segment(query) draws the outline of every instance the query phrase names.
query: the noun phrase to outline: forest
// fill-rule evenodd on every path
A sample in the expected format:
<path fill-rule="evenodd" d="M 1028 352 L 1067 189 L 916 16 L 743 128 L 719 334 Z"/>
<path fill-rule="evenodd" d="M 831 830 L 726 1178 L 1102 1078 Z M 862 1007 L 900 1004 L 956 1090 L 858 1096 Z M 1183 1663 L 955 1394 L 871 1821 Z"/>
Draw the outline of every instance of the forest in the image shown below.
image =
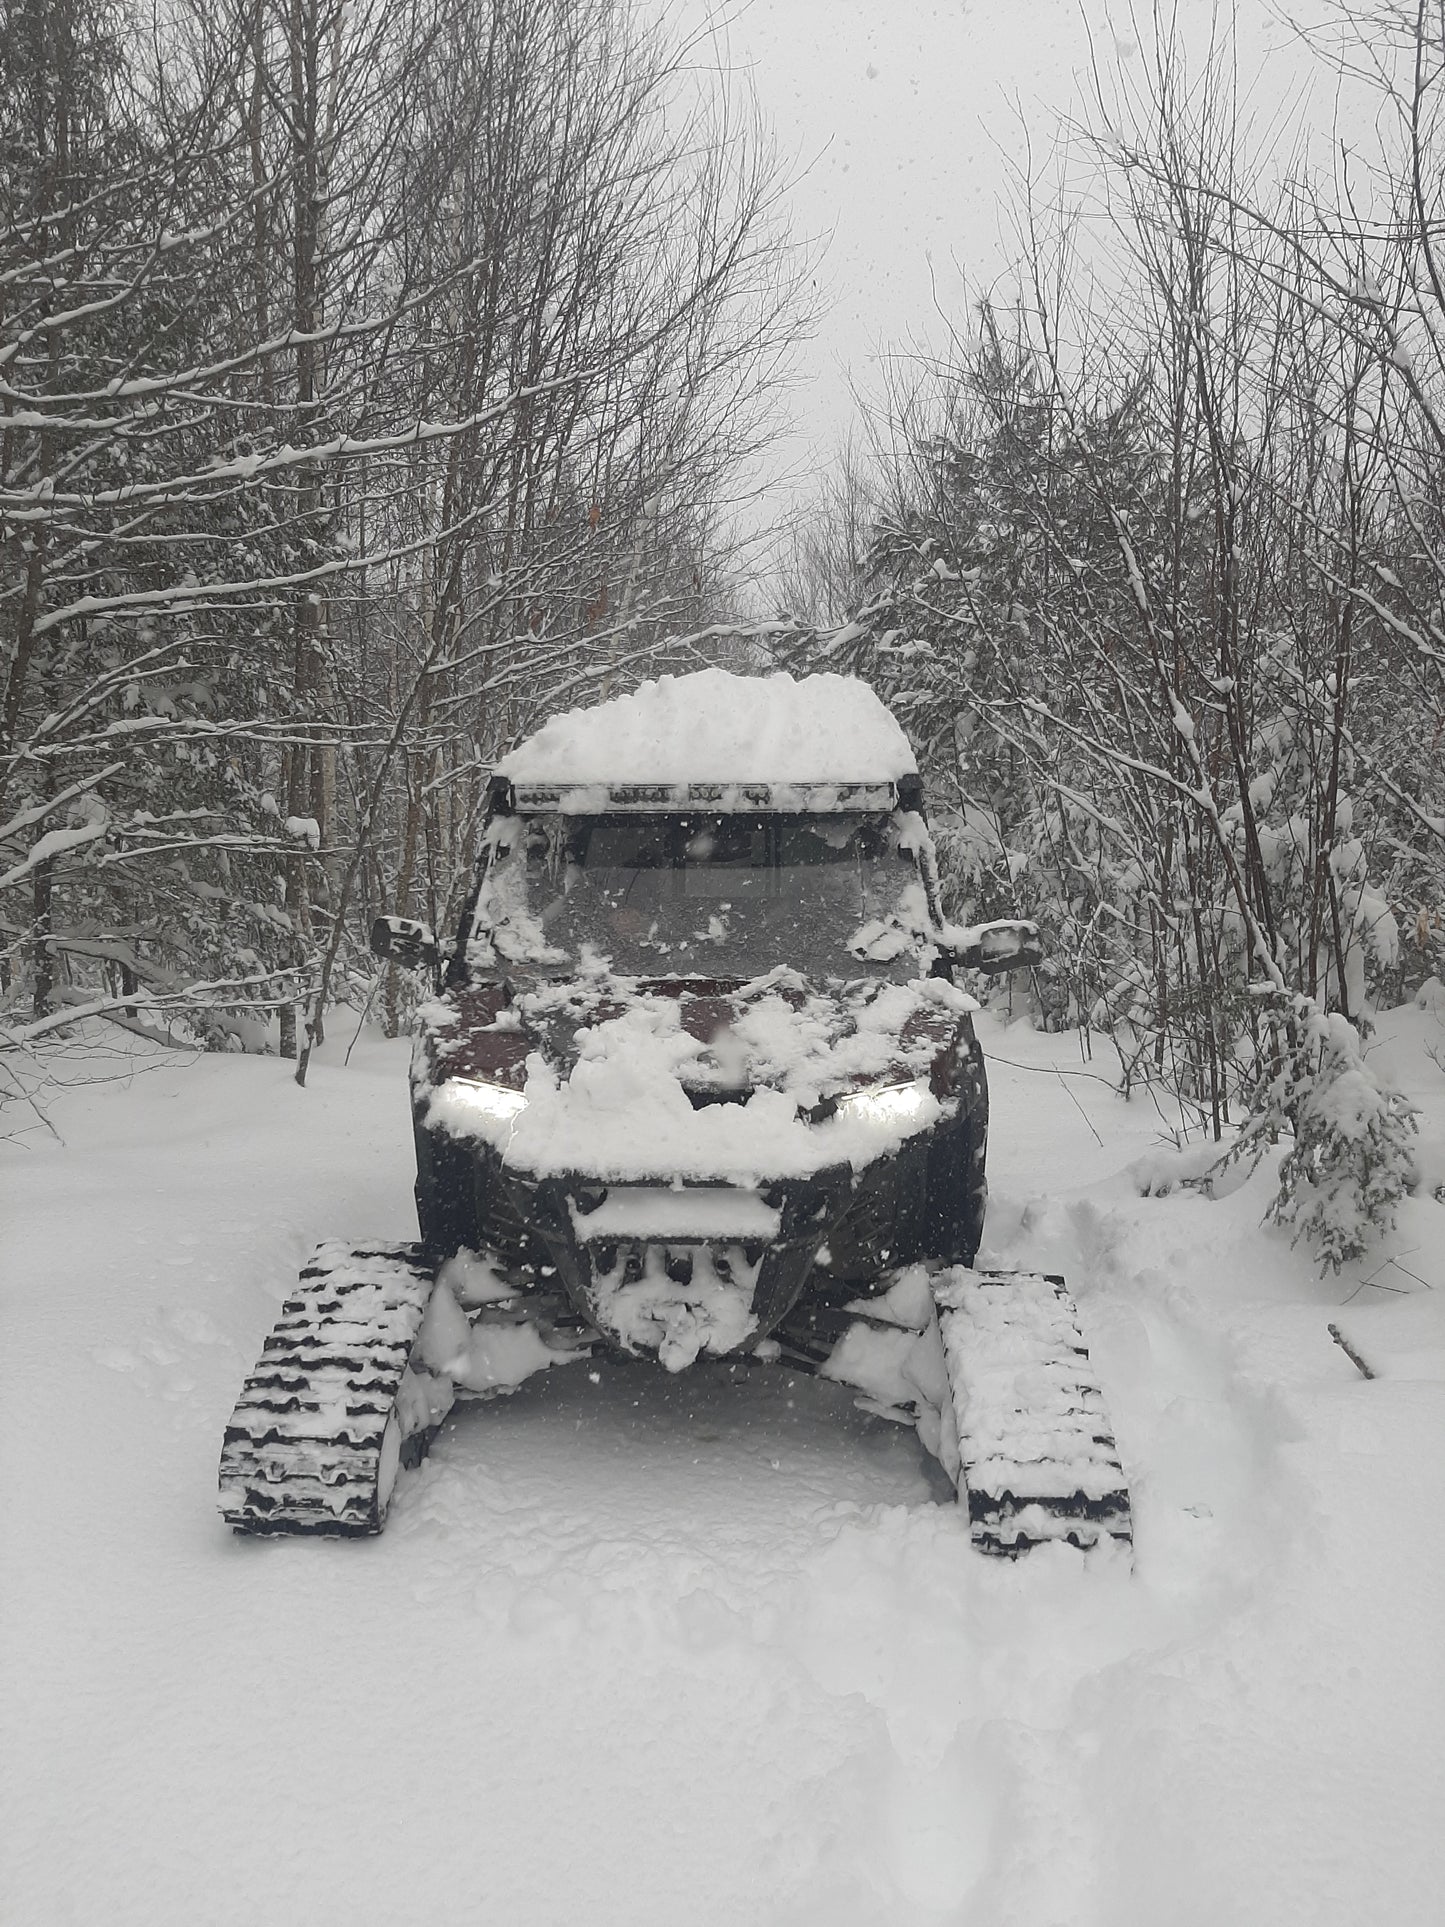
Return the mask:
<path fill-rule="evenodd" d="M 1372 1008 L 1435 994 L 1445 957 L 1445 8 L 1425 0 L 1340 9 L 1316 47 L 1371 105 L 1366 140 L 1285 149 L 1249 121 L 1226 27 L 1202 58 L 1157 10 L 1131 84 L 1099 81 L 1039 166 L 1013 184 L 1017 272 L 952 321 L 948 353 L 899 357 L 811 500 L 788 508 L 772 574 L 740 578 L 737 515 L 807 339 L 808 250 L 789 235 L 785 167 L 733 78 L 627 0 L 171 0 L 9 0 L 3 19 L 4 203 L 0 215 L 0 1055 L 38 1052 L 86 1013 L 186 1046 L 305 1053 L 338 1003 L 405 1025 L 407 983 L 366 956 L 368 922 L 382 912 L 447 923 L 465 886 L 491 762 L 548 714 L 683 666 L 848 670 L 874 683 L 923 758 L 951 914 L 1037 917 L 1049 951 L 1028 995 L 1042 1024 L 1109 1040 L 1122 1085 L 1155 1101 L 1164 1130 L 1250 1151 L 1289 1132 L 1278 1210 L 1338 1265 L 1412 1183 L 1410 1107 L 1374 1079 L 1362 1048 Z"/>
<path fill-rule="evenodd" d="M 303 1048 L 333 996 L 353 994 L 370 916 L 415 911 L 439 924 L 471 858 L 490 757 L 549 712 L 700 650 L 670 641 L 720 614 L 718 503 L 759 436 L 777 358 L 796 326 L 790 261 L 767 144 L 725 87 L 694 74 L 690 51 L 611 0 L 225 1 L 151 10 L 119 0 L 21 0 L 4 8 L 0 338 L 4 646 L 0 711 L 0 969 L 13 1043 L 32 1042 L 86 1010 L 217 1046 Z"/>

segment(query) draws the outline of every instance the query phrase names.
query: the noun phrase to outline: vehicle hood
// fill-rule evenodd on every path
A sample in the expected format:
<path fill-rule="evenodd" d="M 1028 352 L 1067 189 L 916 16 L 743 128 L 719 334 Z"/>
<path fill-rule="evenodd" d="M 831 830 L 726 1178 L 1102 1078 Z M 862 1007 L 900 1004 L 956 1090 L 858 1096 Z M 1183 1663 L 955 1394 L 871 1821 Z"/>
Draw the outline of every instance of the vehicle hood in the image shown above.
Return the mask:
<path fill-rule="evenodd" d="M 876 1127 L 865 1146 L 854 1147 L 849 1130 L 822 1128 L 834 1100 L 848 1093 L 927 1080 L 936 1101 L 912 1120 L 915 1130 L 936 1119 L 947 1091 L 962 1020 L 976 1006 L 964 993 L 938 979 L 817 986 L 787 968 L 748 983 L 687 980 L 570 979 L 514 991 L 497 983 L 460 988 L 424 1007 L 416 1075 L 430 1119 L 454 1134 L 485 1136 L 512 1162 L 533 1170 L 586 1170 L 615 1175 L 683 1174 L 736 1182 L 742 1173 L 781 1175 L 815 1169 L 831 1158 L 854 1162 L 854 1149 L 879 1154 Z M 477 1084 L 524 1096 L 526 1106 L 498 1117 L 475 1101 Z"/>

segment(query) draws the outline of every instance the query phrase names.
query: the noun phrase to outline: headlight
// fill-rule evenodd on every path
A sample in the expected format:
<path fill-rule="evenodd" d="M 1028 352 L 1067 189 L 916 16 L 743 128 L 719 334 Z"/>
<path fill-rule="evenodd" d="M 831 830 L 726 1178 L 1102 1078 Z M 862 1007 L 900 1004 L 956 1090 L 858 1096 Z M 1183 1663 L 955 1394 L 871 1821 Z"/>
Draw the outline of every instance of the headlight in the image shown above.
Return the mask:
<path fill-rule="evenodd" d="M 859 1120 L 896 1129 L 906 1127 L 923 1116 L 931 1101 L 926 1085 L 919 1080 L 910 1083 L 854 1092 L 840 1096 L 836 1102 L 836 1115 L 840 1118 Z"/>
<path fill-rule="evenodd" d="M 480 1123 L 497 1124 L 511 1124 L 525 1107 L 526 1100 L 523 1093 L 515 1089 L 477 1080 L 452 1078 L 442 1086 L 449 1106 Z"/>

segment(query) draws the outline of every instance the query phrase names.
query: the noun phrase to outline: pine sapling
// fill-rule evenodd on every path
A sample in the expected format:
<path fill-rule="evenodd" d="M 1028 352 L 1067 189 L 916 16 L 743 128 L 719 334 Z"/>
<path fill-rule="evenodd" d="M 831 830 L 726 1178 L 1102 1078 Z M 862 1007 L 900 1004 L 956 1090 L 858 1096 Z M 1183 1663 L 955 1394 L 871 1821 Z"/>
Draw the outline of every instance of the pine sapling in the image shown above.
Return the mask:
<path fill-rule="evenodd" d="M 1415 1182 L 1414 1138 L 1418 1128 L 1416 1112 L 1404 1097 L 1383 1087 L 1362 1056 L 1358 1031 L 1342 1014 L 1322 1012 L 1313 1000 L 1296 995 L 1282 1029 L 1279 1070 L 1258 1090 L 1250 1117 L 1225 1162 L 1250 1161 L 1252 1167 L 1283 1133 L 1293 1140 L 1280 1165 L 1278 1190 L 1265 1215 L 1277 1223 L 1294 1226 L 1294 1243 L 1303 1238 L 1315 1250 L 1321 1269 L 1339 1271 L 1393 1229 L 1398 1203 Z"/>

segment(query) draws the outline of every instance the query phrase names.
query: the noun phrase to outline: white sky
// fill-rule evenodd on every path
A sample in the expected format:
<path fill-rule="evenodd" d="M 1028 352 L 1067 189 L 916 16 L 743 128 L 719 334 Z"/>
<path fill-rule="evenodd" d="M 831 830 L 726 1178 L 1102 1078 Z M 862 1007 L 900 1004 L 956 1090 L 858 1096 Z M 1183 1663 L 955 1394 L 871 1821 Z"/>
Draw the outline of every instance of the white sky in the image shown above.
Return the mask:
<path fill-rule="evenodd" d="M 1139 58 L 1127 2 L 1105 6 L 1101 0 L 736 0 L 723 31 L 732 66 L 748 73 L 759 104 L 797 175 L 790 198 L 796 231 L 829 239 L 818 273 L 822 312 L 817 333 L 800 358 L 801 382 L 788 400 L 798 431 L 779 451 L 772 501 L 808 493 L 809 475 L 841 442 L 853 413 L 851 389 L 876 389 L 880 353 L 947 340 L 946 314 L 964 320 L 969 297 L 1005 275 L 1010 258 L 1005 193 L 1010 164 L 1048 155 L 1060 116 L 1081 108 L 1091 57 L 1107 70 Z M 1271 116 L 1285 98 L 1302 94 L 1309 63 L 1270 0 L 1238 0 L 1241 73 L 1256 78 L 1255 111 Z M 1201 45 L 1208 32 L 1213 0 L 1178 0 L 1187 40 Z M 715 0 L 676 0 L 668 10 L 680 25 L 723 13 Z M 1311 112 L 1326 125 L 1335 108 L 1328 77 L 1314 89 Z M 1305 0 L 1291 11 L 1319 16 L 1322 0 Z"/>

